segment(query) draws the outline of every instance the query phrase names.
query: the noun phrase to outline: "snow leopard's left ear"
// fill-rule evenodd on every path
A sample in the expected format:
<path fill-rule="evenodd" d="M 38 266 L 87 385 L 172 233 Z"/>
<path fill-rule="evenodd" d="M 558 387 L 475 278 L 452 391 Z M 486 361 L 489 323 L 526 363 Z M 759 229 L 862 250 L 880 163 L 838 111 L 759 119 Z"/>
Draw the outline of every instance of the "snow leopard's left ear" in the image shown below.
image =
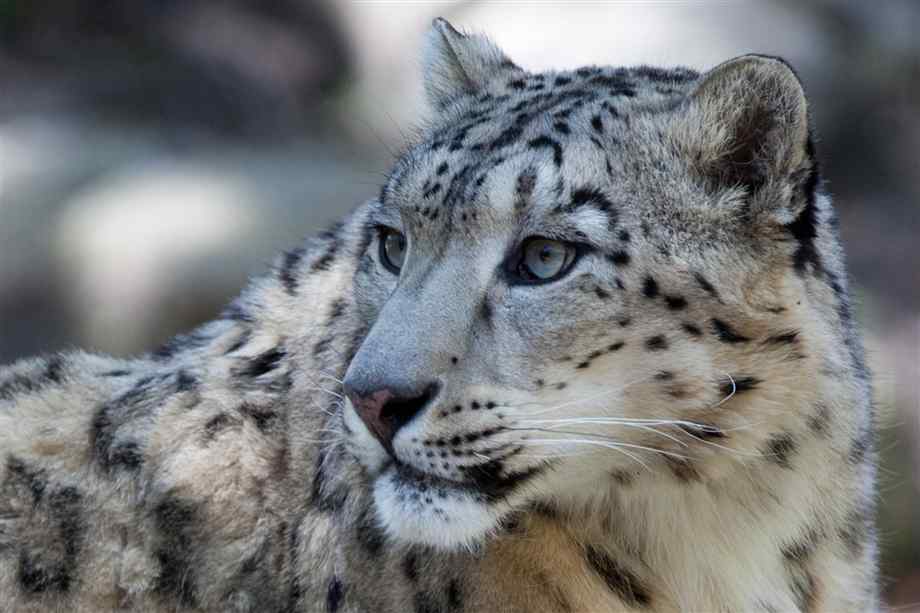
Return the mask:
<path fill-rule="evenodd" d="M 428 33 L 423 59 L 423 75 L 426 94 L 430 105 L 439 111 L 447 107 L 462 96 L 480 93 L 488 87 L 489 81 L 521 71 L 492 41 L 480 35 L 462 34 L 443 18 L 436 18 Z"/>
<path fill-rule="evenodd" d="M 809 128 L 807 101 L 800 81 L 789 65 L 781 59 L 762 55 L 746 55 L 727 61 L 704 74 L 688 96 L 679 121 L 681 132 L 677 139 L 690 149 L 686 153 L 696 171 L 712 185 L 720 187 L 743 186 L 748 190 L 752 212 L 756 214 L 758 209 L 776 219 L 787 222 L 796 215 L 803 202 L 799 195 L 811 178 L 817 176 Z"/>

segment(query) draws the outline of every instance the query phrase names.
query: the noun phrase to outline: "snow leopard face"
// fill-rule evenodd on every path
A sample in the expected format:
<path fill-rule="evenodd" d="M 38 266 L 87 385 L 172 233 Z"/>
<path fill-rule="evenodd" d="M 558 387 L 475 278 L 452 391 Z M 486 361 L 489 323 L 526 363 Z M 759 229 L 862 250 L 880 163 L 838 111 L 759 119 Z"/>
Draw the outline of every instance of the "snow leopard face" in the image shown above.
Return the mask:
<path fill-rule="evenodd" d="M 816 339 L 803 338 L 795 301 L 801 276 L 821 265 L 815 256 L 816 172 L 809 142 L 805 102 L 798 80 L 782 61 L 746 55 L 701 75 L 688 69 L 586 67 L 572 72 L 532 74 L 520 69 L 484 38 L 462 35 L 441 21 L 433 31 L 426 58 L 427 92 L 435 117 L 419 142 L 401 158 L 368 213 L 368 236 L 355 279 L 356 302 L 368 331 L 343 380 L 348 400 L 343 417 L 350 449 L 369 475 L 379 522 L 397 539 L 452 548 L 472 544 L 502 528 L 516 511 L 535 506 L 559 510 L 605 503 L 646 476 L 667 486 L 690 487 L 718 477 L 721 466 L 757 454 L 780 466 L 796 451 L 787 421 L 798 417 L 776 409 L 786 393 L 801 385 L 801 361 L 810 359 Z"/>

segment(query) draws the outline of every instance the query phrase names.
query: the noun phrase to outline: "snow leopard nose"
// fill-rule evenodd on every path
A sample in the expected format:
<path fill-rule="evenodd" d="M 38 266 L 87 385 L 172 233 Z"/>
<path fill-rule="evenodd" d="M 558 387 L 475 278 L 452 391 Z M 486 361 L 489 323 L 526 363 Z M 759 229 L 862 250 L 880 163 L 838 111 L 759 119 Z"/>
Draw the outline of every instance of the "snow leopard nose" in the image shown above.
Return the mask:
<path fill-rule="evenodd" d="M 392 441 L 398 430 L 422 411 L 437 394 L 440 386 L 437 382 L 430 383 L 419 391 L 414 391 L 383 387 L 371 391 L 345 379 L 344 391 L 362 420 L 387 451 L 393 454 Z"/>

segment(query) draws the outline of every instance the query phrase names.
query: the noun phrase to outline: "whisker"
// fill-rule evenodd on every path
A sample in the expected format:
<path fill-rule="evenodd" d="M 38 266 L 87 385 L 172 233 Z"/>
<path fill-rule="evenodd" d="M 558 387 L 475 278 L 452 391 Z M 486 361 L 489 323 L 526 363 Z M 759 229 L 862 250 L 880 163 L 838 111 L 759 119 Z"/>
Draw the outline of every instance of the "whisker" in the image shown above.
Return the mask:
<path fill-rule="evenodd" d="M 682 446 L 687 448 L 688 444 L 675 436 L 657 429 L 646 424 L 639 423 L 635 423 L 625 420 L 618 420 L 614 422 L 610 422 L 610 424 L 628 427 L 632 427 L 651 432 L 651 433 L 665 437 Z M 522 420 L 517 423 L 525 426 L 532 423 L 551 422 L 555 420 Z M 570 423 L 605 423 L 603 422 L 584 422 L 576 420 L 558 420 L 559 425 Z M 557 431 L 551 424 L 546 430 Z"/>
<path fill-rule="evenodd" d="M 611 444 L 620 447 L 624 447 L 637 449 L 668 456 L 688 460 L 692 458 L 681 454 L 632 443 L 626 443 L 618 441 L 611 441 L 604 435 L 598 435 L 591 433 L 572 431 L 550 430 L 538 428 L 508 428 L 508 430 L 546 432 L 556 434 L 569 434 L 577 436 L 593 436 L 604 440 L 586 439 L 571 439 L 574 440 L 580 440 L 583 442 L 600 443 Z M 558 439 L 561 440 L 571 440 L 569 439 Z"/>
<path fill-rule="evenodd" d="M 647 470 L 654 472 L 647 464 L 634 454 L 623 449 L 618 445 L 610 443 L 606 443 L 601 441 L 572 439 L 532 439 L 527 441 L 528 443 L 545 444 L 581 444 L 599 446 L 617 451 L 629 457 L 641 465 Z"/>
<path fill-rule="evenodd" d="M 547 407 L 538 412 L 532 414 L 539 415 L 543 413 L 553 411 L 573 405 L 598 399 L 620 392 L 634 385 L 651 379 L 654 375 L 649 375 L 626 383 L 620 386 L 609 388 L 602 392 L 582 398 L 570 400 L 556 405 Z M 546 406 L 545 403 L 533 402 L 523 403 L 508 405 L 513 408 L 523 407 L 529 405 Z"/>
<path fill-rule="evenodd" d="M 724 398 L 714 405 L 714 407 L 720 406 L 729 400 L 736 394 L 737 388 L 734 378 L 732 377 L 730 373 L 724 373 L 728 378 L 732 385 L 732 389 L 730 393 Z"/>
<path fill-rule="evenodd" d="M 345 400 L 345 396 L 324 388 L 320 387 L 311 386 L 304 389 L 316 391 L 320 391 L 329 394 L 338 398 L 344 401 Z"/>

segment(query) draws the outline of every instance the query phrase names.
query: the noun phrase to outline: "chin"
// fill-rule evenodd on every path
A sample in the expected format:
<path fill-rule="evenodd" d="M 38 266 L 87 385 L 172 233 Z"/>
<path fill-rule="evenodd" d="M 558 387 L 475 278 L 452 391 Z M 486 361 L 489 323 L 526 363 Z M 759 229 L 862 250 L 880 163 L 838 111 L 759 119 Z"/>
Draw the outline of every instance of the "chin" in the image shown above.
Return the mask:
<path fill-rule="evenodd" d="M 373 491 L 378 520 L 390 537 L 401 542 L 426 545 L 445 550 L 473 549 L 499 530 L 504 518 L 513 510 L 506 501 L 491 502 L 481 493 L 466 485 L 419 473 L 407 467 L 393 464 L 380 474 L 375 481 Z"/>

